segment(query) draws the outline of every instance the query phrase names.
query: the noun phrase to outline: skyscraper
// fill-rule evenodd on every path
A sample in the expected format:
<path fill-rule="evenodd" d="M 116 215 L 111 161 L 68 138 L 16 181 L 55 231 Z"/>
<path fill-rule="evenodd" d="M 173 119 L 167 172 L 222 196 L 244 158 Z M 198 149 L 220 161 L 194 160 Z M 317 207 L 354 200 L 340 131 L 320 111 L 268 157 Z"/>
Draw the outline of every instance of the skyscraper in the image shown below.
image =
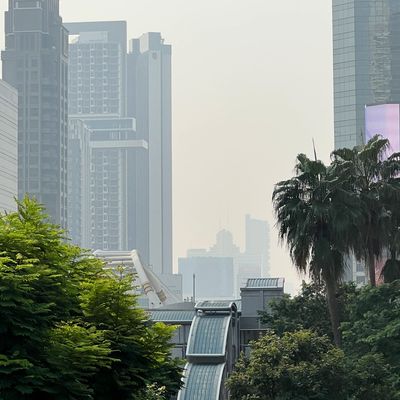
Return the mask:
<path fill-rule="evenodd" d="M 45 205 L 54 222 L 66 228 L 67 220 L 67 168 L 68 90 L 67 86 L 68 72 L 68 36 L 59 13 L 59 0 L 9 0 L 9 8 L 5 15 L 6 49 L 2 53 L 3 79 L 17 89 L 19 97 L 18 128 L 18 194 L 20 198 L 27 193 Z"/>
<path fill-rule="evenodd" d="M 147 143 L 143 140 L 138 140 L 136 133 L 136 122 L 134 118 L 128 118 L 126 110 L 126 69 L 127 45 L 126 22 L 122 21 L 68 23 L 70 49 L 69 96 L 70 106 L 70 137 L 71 145 L 69 173 L 76 178 L 69 185 L 74 201 L 70 203 L 71 225 L 75 229 L 71 232 L 73 240 L 77 243 L 96 250 L 131 250 L 136 248 L 136 197 L 141 197 L 136 192 L 136 153 L 147 152 Z M 79 159 L 85 146 L 85 142 L 89 143 L 88 160 Z M 90 178 L 89 193 L 87 193 L 84 181 L 89 169 Z M 88 213 L 83 212 L 84 208 L 90 208 Z"/>
<path fill-rule="evenodd" d="M 137 247 L 140 252 L 145 263 L 151 265 L 157 274 L 172 274 L 172 139 L 171 94 L 171 46 L 164 43 L 160 33 L 148 33 L 130 42 L 130 52 L 128 56 L 128 115 L 136 118 L 138 138 L 144 140 L 148 143 L 148 153 L 143 153 L 137 164 L 138 172 L 138 193 L 146 193 L 146 198 L 142 199 L 141 206 L 137 207 Z"/>
<path fill-rule="evenodd" d="M 365 122 L 365 105 L 400 102 L 400 37 L 400 2 L 396 0 L 333 0 L 333 51 L 334 73 L 334 90 L 335 148 L 351 147 L 362 144 L 364 140 Z"/>
<path fill-rule="evenodd" d="M 16 208 L 16 204 L 13 198 L 17 196 L 17 183 L 18 165 L 17 161 L 18 141 L 18 132 L 17 128 L 18 118 L 18 95 L 16 90 L 0 79 L 0 214 L 4 211 L 11 211 Z"/>

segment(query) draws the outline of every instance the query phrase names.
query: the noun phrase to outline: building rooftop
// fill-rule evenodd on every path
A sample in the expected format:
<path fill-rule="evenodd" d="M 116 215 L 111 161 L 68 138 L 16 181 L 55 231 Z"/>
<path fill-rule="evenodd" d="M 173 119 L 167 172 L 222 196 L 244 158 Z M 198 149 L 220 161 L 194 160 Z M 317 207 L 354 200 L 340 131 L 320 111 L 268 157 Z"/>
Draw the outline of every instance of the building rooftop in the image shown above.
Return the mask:
<path fill-rule="evenodd" d="M 196 303 L 195 308 L 197 310 L 201 310 L 220 311 L 231 311 L 234 306 L 236 308 L 235 302 L 228 300 L 226 301 L 203 301 Z"/>
<path fill-rule="evenodd" d="M 255 279 L 248 279 L 245 289 L 275 289 L 273 288 L 279 289 L 283 289 L 285 281 L 284 278 L 257 278 Z"/>
<path fill-rule="evenodd" d="M 178 324 L 183 323 L 191 323 L 194 318 L 196 314 L 194 310 L 193 311 L 185 310 L 157 310 L 150 312 L 150 317 L 153 321 L 157 322 L 174 323 Z"/>

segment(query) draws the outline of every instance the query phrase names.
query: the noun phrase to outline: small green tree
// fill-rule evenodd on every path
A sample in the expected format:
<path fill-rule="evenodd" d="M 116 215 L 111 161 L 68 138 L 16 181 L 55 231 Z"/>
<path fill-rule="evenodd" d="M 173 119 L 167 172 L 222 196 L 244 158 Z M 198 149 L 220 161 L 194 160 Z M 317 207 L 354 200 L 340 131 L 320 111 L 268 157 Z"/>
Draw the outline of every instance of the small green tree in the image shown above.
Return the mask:
<path fill-rule="evenodd" d="M 347 353 L 355 358 L 368 354 L 379 354 L 383 356 L 386 363 L 390 365 L 396 373 L 400 376 L 400 281 L 396 281 L 391 284 L 387 284 L 376 287 L 366 287 L 361 289 L 356 301 L 351 304 L 349 308 L 350 312 L 348 321 L 343 323 L 341 328 L 343 333 L 343 345 Z"/>
<path fill-rule="evenodd" d="M 228 387 L 234 400 L 245 400 L 249 399 L 266 400 L 307 400 L 311 399 L 328 400 L 342 400 L 346 398 L 346 380 L 345 357 L 343 351 L 335 347 L 327 337 L 321 337 L 310 331 L 299 331 L 292 333 L 285 333 L 282 337 L 269 333 L 253 344 L 249 358 L 243 357 L 237 363 L 235 371 L 228 380 Z"/>
<path fill-rule="evenodd" d="M 85 320 L 104 332 L 105 337 L 110 343 L 112 355 L 115 359 L 110 370 L 103 367 L 93 382 L 96 399 L 128 399 L 133 393 L 137 393 L 145 388 L 147 384 L 157 384 L 166 387 L 166 394 L 176 394 L 180 387 L 181 369 L 179 363 L 171 358 L 170 353 L 171 346 L 169 343 L 175 328 L 160 324 L 152 324 L 143 310 L 137 308 L 136 296 L 132 294 L 132 276 L 127 276 L 120 279 L 99 279 L 92 283 L 88 283 L 81 297 Z"/>

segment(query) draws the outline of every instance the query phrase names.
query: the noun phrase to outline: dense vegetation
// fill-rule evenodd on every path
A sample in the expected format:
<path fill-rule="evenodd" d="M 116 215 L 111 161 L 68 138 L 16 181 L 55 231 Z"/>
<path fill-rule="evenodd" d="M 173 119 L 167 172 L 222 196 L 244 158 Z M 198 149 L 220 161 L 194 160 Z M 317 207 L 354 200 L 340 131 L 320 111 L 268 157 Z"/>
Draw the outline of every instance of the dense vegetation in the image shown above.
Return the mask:
<path fill-rule="evenodd" d="M 400 399 L 400 281 L 375 287 L 368 286 L 357 290 L 354 285 L 339 286 L 338 298 L 342 323 L 340 329 L 343 339 L 342 348 L 334 347 L 334 340 L 329 322 L 329 314 L 324 285 L 304 284 L 301 293 L 292 299 L 288 296 L 271 304 L 271 312 L 261 314 L 262 321 L 269 326 L 270 330 L 268 334 L 253 344 L 252 351 L 248 358 L 242 356 L 228 382 L 234 400 L 300 400 L 304 399 L 335 400 L 372 400 L 376 399 L 393 400 Z"/>
<path fill-rule="evenodd" d="M 298 400 L 304 399 L 339 400 L 400 399 L 400 159 L 400 153 L 389 155 L 390 143 L 377 135 L 364 146 L 333 151 L 330 165 L 326 165 L 317 159 L 311 160 L 303 154 L 298 155 L 295 176 L 276 185 L 273 199 L 280 239 L 287 244 L 292 261 L 299 272 L 309 276 L 311 284 L 303 286 L 302 293 L 293 299 L 286 297 L 272 305 L 272 313 L 260 316 L 270 329 L 266 336 L 253 344 L 250 356 L 241 358 L 228 382 L 234 400 Z M 352 256 L 365 265 L 370 284 L 361 290 L 351 285 L 341 285 Z M 380 272 L 375 266 L 382 258 L 387 260 Z M 385 283 L 377 287 L 378 280 Z"/>
<path fill-rule="evenodd" d="M 161 398 L 164 392 L 166 396 L 176 393 L 180 385 L 181 368 L 170 356 L 170 339 L 174 329 L 161 324 L 152 324 L 143 310 L 137 307 L 136 297 L 132 293 L 133 276 L 118 278 L 104 270 L 102 263 L 66 241 L 63 232 L 47 220 L 42 209 L 36 202 L 26 199 L 18 205 L 18 212 L 0 215 L 0 397 L 8 400 L 39 399 L 128 399 Z"/>

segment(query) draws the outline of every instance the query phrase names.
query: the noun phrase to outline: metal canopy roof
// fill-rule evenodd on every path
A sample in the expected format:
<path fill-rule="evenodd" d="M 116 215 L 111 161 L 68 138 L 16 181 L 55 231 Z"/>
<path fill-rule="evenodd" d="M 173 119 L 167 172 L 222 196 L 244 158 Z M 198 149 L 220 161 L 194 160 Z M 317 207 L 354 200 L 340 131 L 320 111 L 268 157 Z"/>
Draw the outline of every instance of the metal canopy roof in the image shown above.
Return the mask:
<path fill-rule="evenodd" d="M 284 282 L 285 282 L 284 278 L 258 278 L 254 279 L 248 279 L 247 283 L 245 288 L 250 289 L 282 289 L 284 288 Z"/>
<path fill-rule="evenodd" d="M 203 301 L 199 302 L 195 305 L 195 309 L 198 310 L 223 311 L 230 311 L 234 308 L 236 308 L 236 306 L 234 302 L 230 300 L 226 301 Z"/>
<path fill-rule="evenodd" d="M 196 316 L 192 324 L 188 344 L 187 357 L 203 355 L 206 356 L 221 356 L 225 355 L 227 338 L 229 326 L 230 326 L 231 316 L 223 315 L 215 315 L 211 316 Z"/>
<path fill-rule="evenodd" d="M 184 388 L 179 392 L 178 400 L 219 400 L 220 393 L 225 364 L 216 364 L 212 365 L 202 364 L 189 364 L 187 366 L 185 383 Z"/>
<path fill-rule="evenodd" d="M 157 322 L 174 323 L 191 323 L 196 314 L 194 310 L 193 311 L 183 310 L 161 310 L 155 311 L 150 312 L 150 317 L 153 321 Z"/>

